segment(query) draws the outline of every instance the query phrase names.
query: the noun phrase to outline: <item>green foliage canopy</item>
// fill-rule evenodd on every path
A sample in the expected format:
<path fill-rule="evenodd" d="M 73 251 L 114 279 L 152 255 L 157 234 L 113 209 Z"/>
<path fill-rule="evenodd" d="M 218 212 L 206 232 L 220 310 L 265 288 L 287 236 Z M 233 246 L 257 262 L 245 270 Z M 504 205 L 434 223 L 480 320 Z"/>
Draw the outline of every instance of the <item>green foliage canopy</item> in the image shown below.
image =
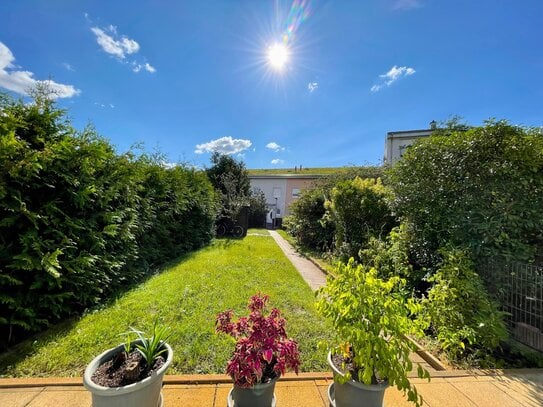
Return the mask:
<path fill-rule="evenodd" d="M 132 153 L 116 154 L 111 144 L 97 134 L 91 126 L 80 132 L 71 127 L 63 110 L 57 108 L 48 95 L 38 92 L 33 103 L 28 104 L 5 97 L 0 98 L 0 304 L 0 346 L 10 342 L 14 336 L 42 329 L 49 324 L 93 306 L 115 292 L 141 279 L 153 269 L 142 265 L 161 263 L 181 253 L 207 243 L 211 238 L 215 211 L 213 190 L 205 175 L 180 167 L 169 170 L 147 157 L 136 158 Z"/>
<path fill-rule="evenodd" d="M 248 205 L 248 198 L 250 194 L 250 182 L 248 177 L 248 173 L 243 162 L 236 160 L 228 155 L 214 152 L 211 157 L 212 166 L 206 169 L 208 178 L 219 194 L 220 200 L 220 208 L 221 216 L 226 218 L 235 219 L 239 213 L 241 207 Z"/>
<path fill-rule="evenodd" d="M 484 126 L 465 130 L 444 129 L 412 145 L 397 164 L 389 169 L 387 180 L 394 192 L 394 211 L 408 221 L 413 234 L 419 240 L 413 245 L 419 260 L 429 265 L 434 262 L 431 254 L 449 243 L 457 247 L 468 247 L 476 259 L 502 256 L 523 260 L 532 258 L 536 247 L 543 243 L 543 137 L 538 130 L 510 125 L 505 121 L 487 121 Z"/>
<path fill-rule="evenodd" d="M 327 214 L 335 226 L 335 245 L 337 253 L 345 260 L 351 257 L 358 258 L 360 249 L 364 249 L 371 237 L 385 237 L 395 225 L 395 219 L 392 215 L 388 205 L 389 193 L 379 179 L 362 179 L 357 177 L 351 180 L 341 181 L 331 191 L 330 198 L 325 204 Z"/>
<path fill-rule="evenodd" d="M 428 297 L 423 301 L 424 313 L 431 322 L 430 328 L 444 350 L 448 353 L 449 357 L 456 360 L 467 357 L 474 358 L 484 358 L 501 344 L 499 342 L 506 340 L 508 335 L 504 322 L 504 312 L 500 311 L 498 305 L 491 300 L 479 276 L 474 270 L 474 265 L 466 252 L 458 249 L 443 249 L 441 253 L 444 259 L 438 271 L 428 279 L 433 285 L 428 293 Z"/>
<path fill-rule="evenodd" d="M 302 247 L 323 252 L 331 251 L 333 247 L 333 241 L 335 230 L 333 224 L 325 218 L 326 211 L 324 206 L 326 199 L 326 192 L 324 188 L 320 187 L 316 187 L 302 192 L 301 196 L 291 204 L 290 209 L 291 215 L 285 219 L 284 225 L 290 235 L 294 236 L 298 244 Z"/>

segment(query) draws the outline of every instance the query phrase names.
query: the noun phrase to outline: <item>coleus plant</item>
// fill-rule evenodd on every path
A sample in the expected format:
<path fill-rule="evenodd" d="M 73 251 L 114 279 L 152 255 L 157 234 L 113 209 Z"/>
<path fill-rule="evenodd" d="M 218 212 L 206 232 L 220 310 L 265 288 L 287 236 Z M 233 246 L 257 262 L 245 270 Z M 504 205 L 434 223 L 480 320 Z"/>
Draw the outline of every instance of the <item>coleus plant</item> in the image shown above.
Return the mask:
<path fill-rule="evenodd" d="M 264 383 L 284 373 L 288 370 L 294 370 L 297 375 L 300 364 L 300 357 L 297 342 L 287 337 L 286 330 L 286 322 L 278 309 L 273 307 L 267 316 L 265 310 L 269 297 L 260 293 L 251 297 L 248 304 L 250 313 L 248 317 L 240 317 L 237 321 L 233 321 L 233 311 L 229 310 L 219 313 L 216 320 L 216 331 L 227 334 L 236 339 L 235 349 L 232 357 L 227 365 L 226 373 L 232 377 L 235 385 L 244 388 L 248 388 L 260 383 Z"/>

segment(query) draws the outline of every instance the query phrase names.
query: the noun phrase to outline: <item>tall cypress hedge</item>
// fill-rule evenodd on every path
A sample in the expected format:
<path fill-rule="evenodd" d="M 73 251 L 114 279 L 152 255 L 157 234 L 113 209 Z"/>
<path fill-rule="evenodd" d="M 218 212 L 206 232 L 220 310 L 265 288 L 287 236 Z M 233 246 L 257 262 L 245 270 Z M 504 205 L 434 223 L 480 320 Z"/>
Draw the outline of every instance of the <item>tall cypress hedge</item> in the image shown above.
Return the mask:
<path fill-rule="evenodd" d="M 212 237 L 215 209 L 213 189 L 204 173 L 180 166 L 168 169 L 155 159 L 127 154 L 117 154 L 111 144 L 89 127 L 79 132 L 70 125 L 65 113 L 44 95 L 38 95 L 30 105 L 0 94 L 0 346 L 4 346 L 26 334 L 42 329 L 51 323 L 75 314 L 104 300 L 113 293 L 142 279 L 159 265 L 183 253 L 208 243 Z"/>

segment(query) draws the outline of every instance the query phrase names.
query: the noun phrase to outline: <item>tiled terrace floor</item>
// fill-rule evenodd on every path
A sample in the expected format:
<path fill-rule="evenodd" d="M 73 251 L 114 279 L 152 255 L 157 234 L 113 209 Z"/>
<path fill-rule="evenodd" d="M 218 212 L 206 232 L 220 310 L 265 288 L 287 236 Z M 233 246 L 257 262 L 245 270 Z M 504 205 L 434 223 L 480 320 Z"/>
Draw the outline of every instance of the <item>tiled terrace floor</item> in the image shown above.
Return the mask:
<path fill-rule="evenodd" d="M 475 407 L 539 407 L 543 405 L 543 370 L 526 370 L 494 371 L 456 371 L 436 372 L 430 383 L 424 380 L 413 378 L 412 380 L 425 400 L 425 406 L 434 407 L 459 407 L 464 406 Z M 91 403 L 91 394 L 82 387 L 81 379 L 64 379 L 60 378 L 46 379 L 0 379 L 0 407 L 89 407 Z M 197 407 L 225 407 L 227 395 L 231 387 L 228 377 L 219 375 L 205 376 L 166 376 L 163 392 L 166 407 L 186 406 Z M 298 376 L 289 374 L 278 382 L 275 391 L 278 407 L 328 407 L 327 390 L 331 381 L 328 373 L 305 373 Z M 385 407 L 396 407 L 413 406 L 394 388 L 386 390 Z"/>

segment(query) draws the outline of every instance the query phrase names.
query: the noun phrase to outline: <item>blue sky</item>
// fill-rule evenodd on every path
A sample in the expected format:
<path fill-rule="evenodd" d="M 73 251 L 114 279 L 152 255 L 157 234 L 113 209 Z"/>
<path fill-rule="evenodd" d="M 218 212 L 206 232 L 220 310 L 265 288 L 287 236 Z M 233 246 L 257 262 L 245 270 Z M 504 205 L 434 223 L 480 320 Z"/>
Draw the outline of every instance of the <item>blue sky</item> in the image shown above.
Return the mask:
<path fill-rule="evenodd" d="M 236 1 L 115 1 L 0 1 L 0 90 L 19 96 L 38 80 L 50 80 L 60 106 L 67 108 L 75 126 L 80 129 L 90 122 L 122 152 L 142 141 L 148 151 L 161 150 L 169 161 L 205 166 L 213 149 L 230 153 L 244 160 L 248 168 L 307 167 L 377 164 L 382 159 L 387 131 L 427 128 L 431 120 L 441 121 L 458 114 L 474 126 L 491 117 L 509 120 L 516 125 L 543 126 L 543 23 L 543 2 L 539 0 L 446 0 Z M 275 43 L 286 48 L 287 60 L 277 69 L 267 55 Z"/>

